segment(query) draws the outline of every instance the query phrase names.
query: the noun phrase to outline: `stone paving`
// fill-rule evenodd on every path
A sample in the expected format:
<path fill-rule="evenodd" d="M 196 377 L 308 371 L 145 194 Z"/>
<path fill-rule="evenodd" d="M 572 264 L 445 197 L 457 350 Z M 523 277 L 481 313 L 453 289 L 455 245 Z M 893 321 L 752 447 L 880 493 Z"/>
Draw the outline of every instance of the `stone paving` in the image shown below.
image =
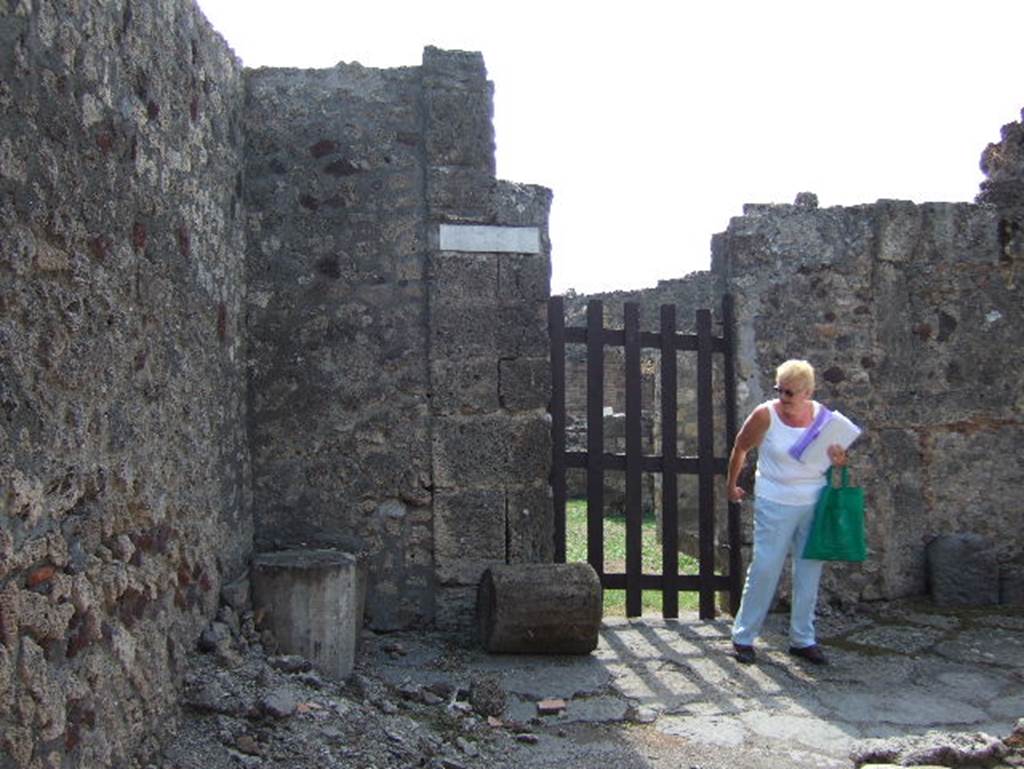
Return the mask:
<path fill-rule="evenodd" d="M 881 740 L 912 737 L 930 732 L 1009 735 L 1024 712 L 1024 610 L 1001 607 L 992 610 L 942 611 L 926 606 L 889 604 L 873 612 L 819 619 L 819 637 L 832 662 L 828 667 L 816 667 L 786 654 L 786 615 L 772 615 L 766 635 L 759 643 L 757 665 L 740 665 L 732 658 L 728 620 L 605 619 L 595 653 L 578 657 L 489 655 L 474 646 L 440 654 L 437 636 L 402 634 L 402 655 L 382 655 L 375 662 L 383 678 L 396 685 L 428 685 L 442 674 L 435 661 L 445 659 L 443 677 L 460 685 L 480 676 L 498 677 L 507 695 L 506 719 L 537 722 L 556 734 L 580 726 L 636 725 L 704 754 L 759 755 L 744 765 L 757 766 L 771 757 L 781 765 L 852 767 L 851 754 Z M 543 698 L 564 698 L 567 707 L 560 714 L 538 717 L 536 703 Z M 650 765 L 660 766 L 653 751 Z"/>

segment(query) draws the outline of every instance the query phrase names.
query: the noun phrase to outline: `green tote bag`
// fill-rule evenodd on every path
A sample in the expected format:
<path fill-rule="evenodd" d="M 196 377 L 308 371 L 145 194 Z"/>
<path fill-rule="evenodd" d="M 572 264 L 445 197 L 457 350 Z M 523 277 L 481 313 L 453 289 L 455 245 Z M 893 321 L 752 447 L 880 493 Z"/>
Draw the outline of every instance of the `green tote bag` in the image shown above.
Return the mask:
<path fill-rule="evenodd" d="M 812 528 L 803 553 L 803 559 L 858 562 L 866 560 L 866 540 L 864 516 L 864 490 L 860 487 L 849 486 L 848 468 L 842 467 L 842 486 L 834 487 L 832 480 L 832 466 L 827 471 L 827 483 L 817 503 Z"/>

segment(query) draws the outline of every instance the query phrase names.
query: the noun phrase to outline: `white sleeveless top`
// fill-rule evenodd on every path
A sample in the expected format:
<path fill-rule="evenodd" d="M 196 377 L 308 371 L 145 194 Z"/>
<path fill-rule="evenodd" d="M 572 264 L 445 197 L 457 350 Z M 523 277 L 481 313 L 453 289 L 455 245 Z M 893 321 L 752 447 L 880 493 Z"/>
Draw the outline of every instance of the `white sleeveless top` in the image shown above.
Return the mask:
<path fill-rule="evenodd" d="M 774 408 L 779 401 L 773 400 L 766 403 L 771 419 L 770 426 L 759 448 L 755 477 L 755 496 L 780 504 L 803 505 L 815 503 L 820 495 L 820 490 L 826 483 L 824 473 L 792 458 L 788 451 L 803 435 L 808 427 L 791 427 L 785 424 Z M 817 402 L 812 401 L 812 419 L 816 417 L 821 407 Z"/>

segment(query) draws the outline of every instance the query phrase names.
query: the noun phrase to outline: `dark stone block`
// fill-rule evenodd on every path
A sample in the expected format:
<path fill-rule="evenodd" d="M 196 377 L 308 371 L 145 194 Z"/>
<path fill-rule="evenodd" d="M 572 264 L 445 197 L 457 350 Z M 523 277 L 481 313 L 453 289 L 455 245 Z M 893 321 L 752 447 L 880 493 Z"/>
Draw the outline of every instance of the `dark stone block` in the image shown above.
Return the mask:
<path fill-rule="evenodd" d="M 547 415 L 529 415 L 507 422 L 508 459 L 504 478 L 510 483 L 533 483 L 540 479 L 548 479 L 550 472 L 551 446 L 550 422 Z"/>
<path fill-rule="evenodd" d="M 492 357 L 482 358 L 433 361 L 432 366 L 432 379 L 433 407 L 436 413 L 443 414 L 459 413 L 464 414 L 484 413 L 496 411 L 499 405 L 498 363 Z"/>
<path fill-rule="evenodd" d="M 506 503 L 504 490 L 499 489 L 475 489 L 455 492 L 442 491 L 435 494 L 435 553 L 439 577 L 443 584 L 475 585 L 485 568 L 496 563 L 504 563 L 506 555 Z"/>
<path fill-rule="evenodd" d="M 496 217 L 496 205 L 494 197 L 495 181 L 493 174 L 485 170 L 473 168 L 432 167 L 427 170 L 427 204 L 432 217 L 446 221 L 459 222 L 492 223 Z"/>
<path fill-rule="evenodd" d="M 433 433 L 434 447 L 434 480 L 437 488 L 446 489 L 477 485 L 486 486 L 503 483 L 508 468 L 509 420 L 501 415 L 469 417 L 443 417 L 436 419 Z"/>
<path fill-rule="evenodd" d="M 544 356 L 548 354 L 550 342 L 548 332 L 546 303 L 540 302 L 501 306 L 497 314 L 496 345 L 502 358 L 524 358 Z"/>
<path fill-rule="evenodd" d="M 494 307 L 483 305 L 474 306 L 461 304 L 442 304 L 432 308 L 431 314 L 432 336 L 432 358 L 437 359 L 462 359 L 476 357 L 489 357 L 497 361 L 497 336 L 501 331 Z"/>
<path fill-rule="evenodd" d="M 551 367 L 548 358 L 521 358 L 499 361 L 499 394 L 501 406 L 512 411 L 521 411 L 547 408 L 551 397 Z"/>
<path fill-rule="evenodd" d="M 1005 564 L 1000 568 L 999 583 L 999 600 L 1001 604 L 1015 606 L 1024 606 L 1024 562 L 1019 561 L 1012 563 Z"/>
<path fill-rule="evenodd" d="M 445 253 L 434 253 L 430 259 L 430 274 L 431 304 L 436 307 L 441 304 L 452 305 L 468 305 L 487 304 L 492 307 L 496 303 L 499 292 L 499 258 L 493 254 L 479 254 Z"/>
<path fill-rule="evenodd" d="M 529 487 L 508 490 L 507 510 L 508 559 L 510 563 L 536 563 L 552 561 L 554 555 L 554 528 L 552 498 L 550 486 L 545 483 Z"/>
<path fill-rule="evenodd" d="M 434 166 L 473 168 L 483 170 L 493 177 L 495 170 L 491 91 L 487 87 L 476 90 L 428 90 L 425 100 L 428 117 L 428 131 L 426 135 L 427 162 Z"/>
<path fill-rule="evenodd" d="M 527 304 L 539 302 L 546 302 L 550 295 L 550 262 L 545 254 L 522 255 L 516 254 L 502 254 L 500 260 L 499 285 L 501 301 L 507 304 Z"/>
<path fill-rule="evenodd" d="M 936 604 L 942 606 L 979 606 L 999 604 L 999 571 L 993 543 L 983 536 L 967 533 L 938 536 L 928 544 L 926 552 L 929 584 L 932 597 Z"/>

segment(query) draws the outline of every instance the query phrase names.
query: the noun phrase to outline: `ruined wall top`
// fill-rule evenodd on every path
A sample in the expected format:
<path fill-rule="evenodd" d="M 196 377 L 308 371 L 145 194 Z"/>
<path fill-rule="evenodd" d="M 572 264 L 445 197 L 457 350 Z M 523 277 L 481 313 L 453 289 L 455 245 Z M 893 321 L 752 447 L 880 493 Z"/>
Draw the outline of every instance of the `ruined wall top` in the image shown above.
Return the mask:
<path fill-rule="evenodd" d="M 981 185 L 981 191 L 976 199 L 980 203 L 991 203 L 1001 207 L 1020 208 L 1024 199 L 1024 125 L 1020 122 L 1013 122 L 1003 126 L 1001 130 L 1001 141 L 987 145 L 981 156 L 980 167 L 987 178 Z"/>

